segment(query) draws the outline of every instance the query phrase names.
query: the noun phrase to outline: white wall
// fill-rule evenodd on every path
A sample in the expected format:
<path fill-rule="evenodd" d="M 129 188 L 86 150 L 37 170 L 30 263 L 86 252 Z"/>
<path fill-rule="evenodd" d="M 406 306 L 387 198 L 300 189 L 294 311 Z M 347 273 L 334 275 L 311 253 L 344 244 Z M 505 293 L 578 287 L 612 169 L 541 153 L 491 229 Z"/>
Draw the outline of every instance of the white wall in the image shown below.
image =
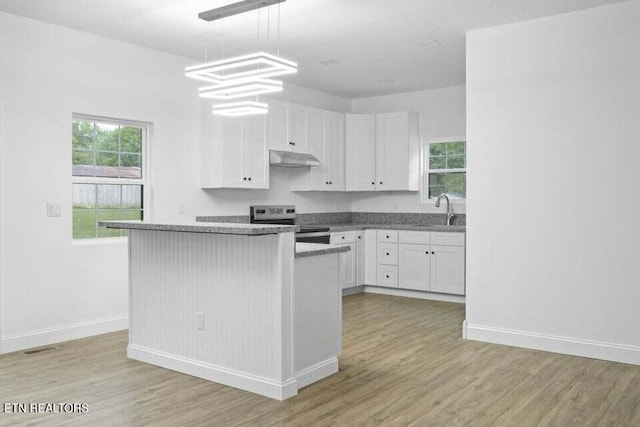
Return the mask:
<path fill-rule="evenodd" d="M 640 237 L 637 214 L 640 207 L 640 180 L 637 173 L 640 156 L 640 34 L 638 2 L 630 2 L 526 22 L 470 32 L 467 39 L 468 162 L 467 333 L 469 338 L 640 364 L 640 266 L 637 247 Z"/>
<path fill-rule="evenodd" d="M 52 25 L 0 13 L 0 97 L 3 101 L 0 178 L 2 266 L 0 289 L 0 351 L 9 351 L 126 327 L 127 321 L 126 243 L 72 245 L 70 124 L 72 112 L 151 122 L 153 127 L 150 149 L 151 212 L 156 220 L 191 220 L 199 214 L 247 213 L 249 202 L 298 202 L 302 211 L 345 210 L 350 206 L 349 195 L 331 197 L 325 194 L 294 195 L 288 191 L 287 171 L 272 170 L 271 190 L 238 192 L 199 190 L 200 101 L 197 95 L 197 84 L 183 77 L 184 68 L 191 60 Z M 301 88 L 289 87 L 284 95 L 304 104 L 340 110 L 349 109 L 348 100 Z M 63 218 L 45 218 L 46 201 L 62 202 Z M 185 214 L 177 215 L 179 202 L 185 203 Z"/>
<path fill-rule="evenodd" d="M 422 141 L 440 137 L 455 137 L 466 136 L 466 113 L 465 86 L 454 87 L 358 99 L 352 101 L 352 112 L 357 113 L 380 113 L 398 111 L 416 111 L 420 113 L 420 136 Z M 445 208 L 435 208 L 433 203 L 425 204 L 421 202 L 421 196 L 419 192 L 364 192 L 354 194 L 352 198 L 352 209 L 356 211 L 377 212 L 430 212 L 443 213 Z M 465 212 L 465 201 L 454 201 L 454 210 L 460 213 Z"/>

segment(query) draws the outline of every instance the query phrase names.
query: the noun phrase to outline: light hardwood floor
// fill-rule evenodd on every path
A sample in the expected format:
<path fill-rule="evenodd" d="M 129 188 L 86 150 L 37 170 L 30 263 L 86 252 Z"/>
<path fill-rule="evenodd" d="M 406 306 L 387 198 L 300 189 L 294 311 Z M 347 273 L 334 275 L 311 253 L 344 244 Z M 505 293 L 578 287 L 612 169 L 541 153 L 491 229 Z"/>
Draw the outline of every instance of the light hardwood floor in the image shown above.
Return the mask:
<path fill-rule="evenodd" d="M 368 294 L 358 294 L 344 298 L 344 351 L 340 358 L 340 373 L 303 389 L 294 398 L 281 402 L 127 359 L 126 354 L 127 335 L 125 331 L 64 343 L 55 350 L 31 355 L 16 353 L 0 356 L 0 402 L 87 402 L 90 412 L 82 415 L 8 415 L 0 413 L 0 425 L 93 426 L 269 426 L 288 425 L 303 426 L 404 425 L 427 426 L 640 426 L 640 367 L 462 340 L 460 331 L 465 309 L 462 305 Z"/>

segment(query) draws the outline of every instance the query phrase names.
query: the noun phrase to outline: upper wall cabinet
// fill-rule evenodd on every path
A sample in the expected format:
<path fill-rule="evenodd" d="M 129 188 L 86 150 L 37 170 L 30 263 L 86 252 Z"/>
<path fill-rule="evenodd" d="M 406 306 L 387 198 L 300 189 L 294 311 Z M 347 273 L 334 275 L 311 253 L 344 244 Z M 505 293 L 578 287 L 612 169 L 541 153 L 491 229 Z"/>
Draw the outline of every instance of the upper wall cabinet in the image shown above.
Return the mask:
<path fill-rule="evenodd" d="M 271 99 L 268 101 L 269 107 L 268 119 L 269 135 L 269 148 L 276 150 L 304 152 L 308 152 L 309 124 L 311 108 L 304 106 L 292 104 L 285 101 Z"/>
<path fill-rule="evenodd" d="M 347 176 L 346 191 L 419 191 L 419 117 L 417 112 L 398 112 L 373 115 L 346 115 L 346 146 L 347 160 L 346 164 Z M 372 137 L 374 123 L 375 125 L 375 138 Z"/>
<path fill-rule="evenodd" d="M 376 135 L 375 116 L 370 114 L 347 114 L 345 119 L 346 129 L 346 191 L 374 191 L 376 188 Z"/>
<path fill-rule="evenodd" d="M 232 188 L 265 189 L 269 188 L 269 171 L 267 133 L 267 115 L 254 115 L 253 116 L 233 117 L 207 116 L 204 121 L 203 130 L 203 138 L 201 146 L 201 188 Z"/>
<path fill-rule="evenodd" d="M 306 137 L 307 143 L 306 152 L 312 154 L 320 160 L 320 166 L 298 171 L 293 178 L 291 187 L 292 191 L 344 191 L 345 187 L 344 168 L 344 114 L 312 108 L 307 108 L 307 132 Z M 304 139 L 299 126 L 300 139 Z"/>
<path fill-rule="evenodd" d="M 292 151 L 294 146 L 291 136 L 291 104 L 284 101 L 270 99 L 268 102 L 269 108 L 268 118 L 269 138 L 269 147 L 275 150 Z"/>

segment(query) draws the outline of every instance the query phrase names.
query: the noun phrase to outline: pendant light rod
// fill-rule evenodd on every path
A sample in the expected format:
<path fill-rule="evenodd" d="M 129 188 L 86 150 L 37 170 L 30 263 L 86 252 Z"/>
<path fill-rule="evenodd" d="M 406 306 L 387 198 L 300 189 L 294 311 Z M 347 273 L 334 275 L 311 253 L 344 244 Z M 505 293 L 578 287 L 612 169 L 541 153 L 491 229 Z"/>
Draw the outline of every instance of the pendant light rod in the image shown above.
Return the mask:
<path fill-rule="evenodd" d="M 209 22 L 235 15 L 281 3 L 287 0 L 245 0 L 242 1 L 211 10 L 202 12 L 198 14 L 199 18 Z"/>

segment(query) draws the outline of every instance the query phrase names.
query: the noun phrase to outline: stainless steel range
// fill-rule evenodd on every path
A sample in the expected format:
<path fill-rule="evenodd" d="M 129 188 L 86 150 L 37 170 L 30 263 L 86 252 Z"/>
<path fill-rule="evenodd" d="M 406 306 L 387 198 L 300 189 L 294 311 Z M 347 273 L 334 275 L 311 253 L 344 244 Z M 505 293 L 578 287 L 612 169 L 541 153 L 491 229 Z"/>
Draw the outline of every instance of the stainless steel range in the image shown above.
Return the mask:
<path fill-rule="evenodd" d="M 295 206 L 291 205 L 252 205 L 250 208 L 250 222 L 256 224 L 274 224 L 295 225 L 296 213 Z M 300 225 L 300 231 L 295 233 L 295 242 L 319 243 L 326 244 L 330 244 L 330 229 L 326 227 L 308 226 Z"/>

